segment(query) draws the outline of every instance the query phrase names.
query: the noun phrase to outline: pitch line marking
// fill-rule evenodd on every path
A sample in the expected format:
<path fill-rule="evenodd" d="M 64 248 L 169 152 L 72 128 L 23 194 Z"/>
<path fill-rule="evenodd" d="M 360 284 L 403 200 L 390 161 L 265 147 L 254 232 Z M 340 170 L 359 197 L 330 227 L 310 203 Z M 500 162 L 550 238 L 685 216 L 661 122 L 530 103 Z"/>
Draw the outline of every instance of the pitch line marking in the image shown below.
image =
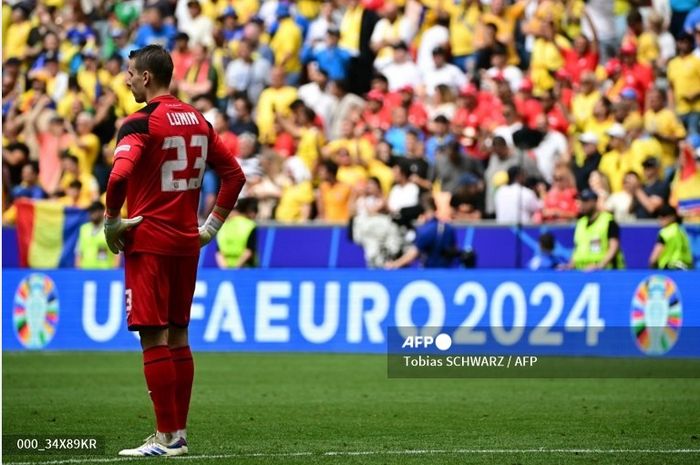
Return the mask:
<path fill-rule="evenodd" d="M 225 454 L 203 455 L 192 455 L 167 457 L 168 460 L 190 460 L 203 459 L 208 460 L 252 458 L 275 458 L 310 456 L 324 457 L 341 456 L 401 455 L 419 455 L 442 454 L 464 455 L 468 454 L 477 455 L 506 454 L 700 454 L 700 449 L 564 449 L 556 449 L 537 448 L 533 449 L 417 449 L 395 450 L 351 451 L 308 452 L 254 453 Z M 106 458 L 65 459 L 59 460 L 16 462 L 4 462 L 8 465 L 33 465 L 37 464 L 50 465 L 62 465 L 92 463 L 115 463 L 144 460 L 144 457 L 114 457 Z"/>

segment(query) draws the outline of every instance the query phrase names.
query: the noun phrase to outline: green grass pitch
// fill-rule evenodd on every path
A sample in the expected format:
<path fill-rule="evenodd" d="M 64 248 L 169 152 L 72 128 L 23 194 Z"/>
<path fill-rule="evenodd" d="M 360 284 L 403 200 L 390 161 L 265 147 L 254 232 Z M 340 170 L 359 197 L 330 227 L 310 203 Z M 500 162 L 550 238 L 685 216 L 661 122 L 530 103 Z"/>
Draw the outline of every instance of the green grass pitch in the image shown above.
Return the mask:
<path fill-rule="evenodd" d="M 524 464 L 700 464 L 700 379 L 387 379 L 385 357 L 374 355 L 195 353 L 196 373 L 189 428 L 190 456 L 182 463 L 193 464 Z M 140 353 L 92 353 L 3 353 L 3 434 L 65 434 L 98 435 L 106 438 L 106 454 L 94 457 L 59 455 L 40 458 L 24 455 L 3 456 L 3 464 L 49 461 L 58 464 L 120 463 L 115 453 L 122 447 L 134 447 L 153 430 L 154 421 L 142 374 Z"/>

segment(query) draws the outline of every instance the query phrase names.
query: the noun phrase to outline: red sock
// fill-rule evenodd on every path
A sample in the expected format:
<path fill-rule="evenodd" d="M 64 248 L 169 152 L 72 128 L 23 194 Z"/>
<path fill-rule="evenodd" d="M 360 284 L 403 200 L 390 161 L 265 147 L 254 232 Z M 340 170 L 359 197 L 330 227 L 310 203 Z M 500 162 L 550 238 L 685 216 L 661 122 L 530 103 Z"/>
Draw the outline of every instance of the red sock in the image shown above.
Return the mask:
<path fill-rule="evenodd" d="M 175 397 L 176 374 L 170 350 L 167 346 L 154 346 L 143 351 L 144 365 L 144 371 L 148 388 L 154 407 L 157 425 L 157 430 L 164 433 L 177 431 L 177 415 Z"/>
<path fill-rule="evenodd" d="M 187 419 L 192 389 L 194 372 L 194 365 L 192 355 L 189 346 L 176 348 L 171 350 L 176 376 L 176 382 L 175 395 L 177 410 L 177 429 L 186 429 Z"/>

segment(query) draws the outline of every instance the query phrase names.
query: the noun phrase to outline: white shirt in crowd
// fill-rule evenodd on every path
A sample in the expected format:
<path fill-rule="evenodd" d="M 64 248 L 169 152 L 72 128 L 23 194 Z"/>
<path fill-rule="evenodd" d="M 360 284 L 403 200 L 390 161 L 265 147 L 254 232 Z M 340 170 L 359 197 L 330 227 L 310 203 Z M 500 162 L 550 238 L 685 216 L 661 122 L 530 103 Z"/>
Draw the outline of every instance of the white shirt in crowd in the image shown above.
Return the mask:
<path fill-rule="evenodd" d="M 389 194 L 387 204 L 389 211 L 393 213 L 398 213 L 403 208 L 412 207 L 418 205 L 420 192 L 419 187 L 415 184 L 411 182 L 404 185 L 395 184 L 392 188 Z"/>
<path fill-rule="evenodd" d="M 392 61 L 384 66 L 383 68 L 378 68 L 383 75 L 387 78 L 388 82 L 389 91 L 393 92 L 406 86 L 417 87 L 422 83 L 422 79 L 420 71 L 417 65 L 413 61 L 408 61 L 399 64 Z"/>
<path fill-rule="evenodd" d="M 555 165 L 557 161 L 567 153 L 568 149 L 568 140 L 563 134 L 557 131 L 549 130 L 540 145 L 533 149 L 537 163 L 538 169 L 546 181 L 551 184 Z"/>
<path fill-rule="evenodd" d="M 426 30 L 425 32 L 421 37 L 421 41 L 419 47 L 416 60 L 418 67 L 422 70 L 427 70 L 435 67 L 432 55 L 434 49 L 440 46 L 446 46 L 449 41 L 449 31 L 445 26 L 435 25 Z"/>
<path fill-rule="evenodd" d="M 531 190 L 517 183 L 505 185 L 498 188 L 495 195 L 495 210 L 497 223 L 508 224 L 530 224 L 532 221 L 532 217 L 541 207 L 541 203 L 536 194 Z"/>
<path fill-rule="evenodd" d="M 443 84 L 451 88 L 453 92 L 458 93 L 460 88 L 461 88 L 467 84 L 467 79 L 465 73 L 460 70 L 457 66 L 449 63 L 446 63 L 438 69 L 434 67 L 427 70 L 423 69 L 423 78 L 427 94 L 431 96 L 435 93 L 435 90 L 438 85 Z"/>

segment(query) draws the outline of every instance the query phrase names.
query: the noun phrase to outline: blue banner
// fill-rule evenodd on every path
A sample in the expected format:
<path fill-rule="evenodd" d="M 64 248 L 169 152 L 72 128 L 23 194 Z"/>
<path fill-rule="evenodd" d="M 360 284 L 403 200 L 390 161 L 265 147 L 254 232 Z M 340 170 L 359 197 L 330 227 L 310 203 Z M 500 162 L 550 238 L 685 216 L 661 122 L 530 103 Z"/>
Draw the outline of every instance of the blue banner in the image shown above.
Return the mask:
<path fill-rule="evenodd" d="M 423 328 L 448 333 L 453 344 L 465 346 L 469 352 L 529 352 L 562 355 L 700 357 L 700 311 L 700 272 L 653 273 L 649 272 L 555 272 L 435 270 L 377 271 L 329 270 L 255 270 L 228 272 L 203 269 L 199 274 L 191 312 L 190 338 L 193 349 L 219 351 L 351 352 L 386 353 L 392 328 Z M 137 336 L 127 331 L 125 322 L 123 272 L 62 270 L 34 272 L 27 270 L 3 271 L 3 350 L 138 350 Z"/>
<path fill-rule="evenodd" d="M 349 239 L 347 227 L 337 226 L 259 226 L 257 241 L 259 263 L 261 268 L 366 268 L 363 249 Z M 470 248 L 477 253 L 477 267 L 491 269 L 526 268 L 531 258 L 538 250 L 538 237 L 545 232 L 551 232 L 555 239 L 554 254 L 567 261 L 573 250 L 574 225 L 554 225 L 528 226 L 519 229 L 515 227 L 477 224 L 473 226 L 456 225 L 458 243 L 463 249 Z M 621 226 L 621 244 L 628 269 L 647 269 L 649 256 L 657 239 L 659 228 L 654 225 L 628 225 Z M 3 228 L 2 239 L 6 246 L 3 250 L 3 268 L 19 267 L 16 228 Z M 700 268 L 700 225 L 686 225 L 697 267 Z M 200 264 L 205 268 L 216 268 L 216 244 L 212 243 L 203 249 Z M 68 258 L 66 267 L 72 267 L 73 260 Z"/>

